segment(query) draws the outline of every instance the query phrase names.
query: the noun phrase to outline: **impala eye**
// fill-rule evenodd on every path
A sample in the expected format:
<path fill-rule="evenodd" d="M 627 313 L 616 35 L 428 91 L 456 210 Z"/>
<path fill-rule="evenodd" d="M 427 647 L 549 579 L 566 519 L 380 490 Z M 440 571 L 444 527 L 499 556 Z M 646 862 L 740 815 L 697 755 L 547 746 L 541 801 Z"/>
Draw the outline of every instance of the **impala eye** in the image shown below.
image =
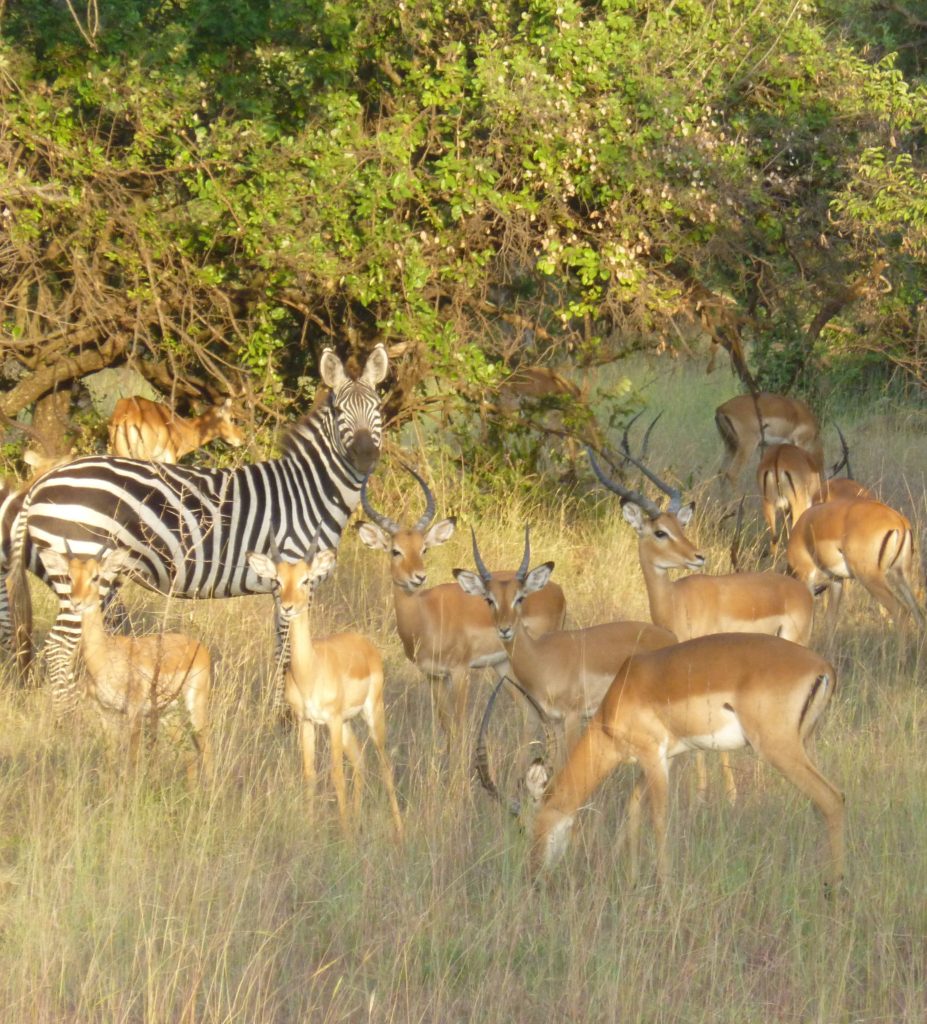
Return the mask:
<path fill-rule="evenodd" d="M 658 529 L 654 531 L 654 536 L 659 539 L 664 539 L 668 537 L 668 535 L 666 531 L 662 529 Z"/>
<path fill-rule="evenodd" d="M 396 548 L 393 548 L 391 552 L 392 557 L 401 557 L 402 553 L 400 549 Z"/>

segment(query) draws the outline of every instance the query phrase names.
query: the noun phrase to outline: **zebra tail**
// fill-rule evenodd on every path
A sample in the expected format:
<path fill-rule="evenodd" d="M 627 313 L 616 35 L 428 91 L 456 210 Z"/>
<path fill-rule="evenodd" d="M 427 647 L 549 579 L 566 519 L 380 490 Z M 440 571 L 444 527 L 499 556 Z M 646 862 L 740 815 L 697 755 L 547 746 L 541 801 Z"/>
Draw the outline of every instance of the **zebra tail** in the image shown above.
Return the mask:
<path fill-rule="evenodd" d="M 13 648 L 16 662 L 19 685 L 27 685 L 34 656 L 32 602 L 27 576 L 24 551 L 27 532 L 28 511 L 31 504 L 31 492 L 28 492 L 13 528 L 13 538 L 10 564 L 6 580 L 9 602 Z"/>

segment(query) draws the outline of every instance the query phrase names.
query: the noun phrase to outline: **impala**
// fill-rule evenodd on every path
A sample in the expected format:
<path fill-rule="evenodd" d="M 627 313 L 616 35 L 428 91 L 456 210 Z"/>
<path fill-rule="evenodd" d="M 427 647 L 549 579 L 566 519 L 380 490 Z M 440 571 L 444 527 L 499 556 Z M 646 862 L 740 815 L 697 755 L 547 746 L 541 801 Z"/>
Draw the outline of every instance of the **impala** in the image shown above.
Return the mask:
<path fill-rule="evenodd" d="M 412 527 L 404 527 L 375 510 L 368 501 L 366 483 L 361 492 L 361 504 L 370 521 L 356 524 L 360 538 L 367 547 L 388 553 L 397 627 L 406 656 L 437 687 L 436 702 L 441 726 L 449 739 L 465 721 L 470 669 L 490 667 L 502 678 L 509 672 L 508 660 L 485 600 L 465 594 L 455 581 L 425 589 L 427 575 L 423 556 L 431 548 L 447 542 L 455 531 L 456 519 L 451 517 L 433 523 L 436 507 L 434 496 L 421 476 L 407 466 L 403 466 L 418 482 L 427 502 L 424 513 Z M 526 624 L 533 632 L 544 633 L 563 627 L 565 601 L 561 587 L 552 584 L 527 598 L 523 612 Z M 497 579 L 515 579 L 512 572 L 495 573 Z"/>
<path fill-rule="evenodd" d="M 108 589 L 113 579 L 132 565 L 133 557 L 127 549 L 117 548 L 91 557 L 77 557 L 72 553 L 63 554 L 51 549 L 42 549 L 39 554 L 50 577 L 69 577 L 71 584 L 72 606 L 81 618 L 81 651 L 88 678 L 87 693 L 96 701 L 107 720 L 125 718 L 128 735 L 128 756 L 130 768 L 137 767 L 142 726 L 146 720 L 156 735 L 159 717 L 182 697 L 192 728 L 192 735 L 204 773 L 211 774 L 211 749 L 209 737 L 208 705 L 212 679 L 211 657 L 206 647 L 191 637 L 175 633 L 141 637 L 114 635 L 105 632 L 100 589 Z M 196 765 L 189 770 L 192 779 L 196 774 Z"/>
<path fill-rule="evenodd" d="M 804 449 L 792 444 L 777 444 L 766 449 L 758 465 L 757 480 L 762 500 L 764 514 L 771 537 L 771 554 L 775 557 L 779 542 L 778 514 L 783 512 L 783 522 L 790 530 L 804 511 L 814 503 L 846 497 L 873 497 L 870 491 L 857 481 L 836 476 L 845 466 L 849 474 L 849 449 L 842 431 L 836 427 L 842 446 L 842 458 L 824 474 L 815 464 L 814 460 Z"/>
<path fill-rule="evenodd" d="M 806 645 L 810 637 L 813 615 L 813 596 L 795 579 L 772 572 L 737 573 L 714 576 L 698 573 L 671 581 L 668 571 L 676 569 L 702 569 L 706 560 L 684 533 L 695 509 L 691 502 L 683 506 L 679 490 L 668 485 L 625 451 L 624 455 L 671 499 L 665 511 L 643 494 L 620 485 L 604 474 L 590 450 L 590 461 L 599 480 L 623 500 L 623 516 L 638 534 L 638 555 L 647 590 L 652 622 L 674 633 L 680 642 L 713 633 L 765 633 Z M 736 797 L 736 786 L 725 755 L 723 761 L 727 794 L 732 803 Z M 699 761 L 699 790 L 705 790 L 704 763 Z"/>
<path fill-rule="evenodd" d="M 537 635 L 526 625 L 523 612 L 529 596 L 543 591 L 549 584 L 554 562 L 545 562 L 529 572 L 530 556 L 529 530 L 526 526 L 524 552 L 520 567 L 513 576 L 491 573 L 484 563 L 473 534 L 473 554 L 477 572 L 455 568 L 454 574 L 462 590 L 485 601 L 491 611 L 497 633 L 508 655 L 509 662 L 518 682 L 546 720 L 563 724 L 563 753 L 557 757 L 557 764 L 577 740 L 584 722 L 594 713 L 620 666 L 633 653 L 639 650 L 653 650 L 677 642 L 673 634 L 650 623 L 627 621 L 612 622 L 574 630 L 555 630 Z"/>
<path fill-rule="evenodd" d="M 353 769 L 353 817 L 359 815 L 364 777 L 362 751 L 349 721 L 360 714 L 366 723 L 378 756 L 398 838 L 402 838 L 403 830 L 386 743 L 386 721 L 383 695 L 384 681 L 383 663 L 380 653 L 366 637 L 352 631 L 313 640 L 309 616 L 313 587 L 332 572 L 336 556 L 333 550 L 325 550 L 290 564 L 260 553 L 249 553 L 248 561 L 253 573 L 274 582 L 280 616 L 289 624 L 289 664 L 286 670 L 285 695 L 299 725 L 304 775 L 311 800 L 314 795 L 316 778 L 315 754 L 316 726 L 326 726 L 330 737 L 331 773 L 343 832 L 350 833 L 343 759 L 346 755 Z"/>
<path fill-rule="evenodd" d="M 805 450 L 819 471 L 823 465 L 823 451 L 818 422 L 808 406 L 799 399 L 763 392 L 753 395 L 742 395 L 731 398 L 716 409 L 715 421 L 725 446 L 725 455 L 721 470 L 724 480 L 733 488 L 754 451 L 760 446 L 786 443 L 793 444 Z"/>
<path fill-rule="evenodd" d="M 535 819 L 530 865 L 534 876 L 553 865 L 566 849 L 576 814 L 600 784 L 620 763 L 638 763 L 642 771 L 630 798 L 628 835 L 631 851 L 631 875 L 636 877 L 642 798 L 648 797 L 656 843 L 656 874 L 661 883 L 669 877 L 666 830 L 669 763 L 673 757 L 690 750 L 730 750 L 748 746 L 777 769 L 814 803 L 825 819 L 830 848 L 830 883 L 839 883 L 844 870 L 843 795 L 816 768 L 804 747 L 833 693 L 836 682 L 834 667 L 814 652 L 783 639 L 762 634 L 708 635 L 652 652 L 633 655 L 618 672 L 601 705 L 558 775 L 553 779 Z"/>
<path fill-rule="evenodd" d="M 924 625 L 924 613 L 916 597 L 916 554 L 910 522 L 904 515 L 879 501 L 863 499 L 842 499 L 813 505 L 803 513 L 794 527 L 786 549 L 788 563 L 798 579 L 814 592 L 829 591 L 825 628 L 829 636 L 833 631 L 842 595 L 843 581 L 857 578 L 896 622 L 909 613 L 920 627 Z"/>
<path fill-rule="evenodd" d="M 109 422 L 110 453 L 117 456 L 175 464 L 185 455 L 218 437 L 233 447 L 239 447 L 245 443 L 244 432 L 232 421 L 232 401 L 230 397 L 195 417 L 186 419 L 176 414 L 166 405 L 137 396 L 119 399 Z"/>

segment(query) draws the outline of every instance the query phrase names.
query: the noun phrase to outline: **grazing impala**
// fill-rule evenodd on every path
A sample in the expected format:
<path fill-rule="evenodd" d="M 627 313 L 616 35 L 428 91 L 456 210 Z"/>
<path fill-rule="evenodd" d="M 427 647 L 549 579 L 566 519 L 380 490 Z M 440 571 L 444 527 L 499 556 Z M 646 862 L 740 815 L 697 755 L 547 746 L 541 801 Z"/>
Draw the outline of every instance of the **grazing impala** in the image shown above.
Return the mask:
<path fill-rule="evenodd" d="M 109 424 L 110 453 L 117 456 L 174 464 L 183 456 L 218 437 L 233 447 L 240 447 L 246 441 L 243 432 L 232 420 L 232 400 L 229 398 L 196 417 L 186 419 L 177 415 L 166 405 L 136 396 L 121 399 L 117 402 Z"/>
<path fill-rule="evenodd" d="M 789 443 L 805 450 L 819 471 L 823 465 L 823 451 L 818 422 L 810 408 L 799 399 L 763 392 L 753 395 L 738 395 L 717 407 L 715 421 L 725 446 L 725 455 L 721 471 L 729 486 L 733 487 L 754 451 L 761 445 Z"/>
<path fill-rule="evenodd" d="M 509 671 L 507 656 L 494 625 L 491 613 L 484 600 L 466 595 L 454 581 L 425 589 L 427 576 L 423 557 L 429 548 L 445 543 L 453 534 L 457 520 L 449 518 L 433 523 L 437 504 L 424 479 L 408 466 L 403 466 L 417 481 L 426 498 L 426 511 L 412 527 L 404 527 L 375 510 L 369 503 L 365 484 L 361 492 L 362 507 L 372 522 L 357 523 L 359 537 L 366 546 L 389 554 L 397 628 L 407 657 L 438 687 L 436 698 L 439 720 L 449 739 L 465 721 L 470 669 L 492 667 L 501 678 Z M 566 605 L 561 587 L 552 584 L 527 598 L 523 612 L 527 626 L 534 632 L 545 633 L 562 627 Z M 495 573 L 497 579 L 514 579 L 514 572 Z"/>
<path fill-rule="evenodd" d="M 742 633 L 705 636 L 653 652 L 633 655 L 618 672 L 601 705 L 564 766 L 552 782 L 535 819 L 531 861 L 533 875 L 552 866 L 566 849 L 576 814 L 600 784 L 620 763 L 639 763 L 642 772 L 629 801 L 629 835 L 632 875 L 636 875 L 642 797 L 648 797 L 656 840 L 656 873 L 662 883 L 669 875 L 666 832 L 669 763 L 673 757 L 690 750 L 729 750 L 748 746 L 777 769 L 814 803 L 825 819 L 830 845 L 830 882 L 839 883 L 844 869 L 843 796 L 812 763 L 804 747 L 833 693 L 836 682 L 834 667 L 812 651 L 778 637 Z"/>
<path fill-rule="evenodd" d="M 523 613 L 527 598 L 548 586 L 555 563 L 547 561 L 529 572 L 530 553 L 529 530 L 526 526 L 523 559 L 514 576 L 494 574 L 485 567 L 473 534 L 473 556 L 478 572 L 455 569 L 454 574 L 463 592 L 483 599 L 490 608 L 497 631 L 517 680 L 548 721 L 563 723 L 563 753 L 556 758 L 558 765 L 577 740 L 583 724 L 596 710 L 618 669 L 629 656 L 639 650 L 654 650 L 676 642 L 676 637 L 667 630 L 645 622 L 619 621 L 573 630 L 554 630 L 538 636 L 527 627 Z"/>
<path fill-rule="evenodd" d="M 78 557 L 43 548 L 39 553 L 49 576 L 70 578 L 72 608 L 81 616 L 81 651 L 88 678 L 88 693 L 98 704 L 108 721 L 123 716 L 127 724 L 129 765 L 132 770 L 137 766 L 143 722 L 147 720 L 155 732 L 161 715 L 182 696 L 203 770 L 207 775 L 212 771 L 208 721 L 208 705 L 212 679 L 211 657 L 205 646 L 188 636 L 172 633 L 141 637 L 112 635 L 105 632 L 101 598 L 101 586 L 107 589 L 115 577 L 130 567 L 134 556 L 123 547 L 91 557 Z M 194 764 L 190 771 L 191 780 L 197 774 Z"/>
<path fill-rule="evenodd" d="M 833 632 L 842 595 L 843 581 L 857 578 L 896 622 L 909 613 L 920 627 L 924 625 L 924 613 L 916 597 L 916 556 L 911 524 L 905 516 L 879 501 L 863 499 L 843 499 L 813 505 L 803 513 L 794 527 L 787 546 L 788 563 L 798 579 L 813 591 L 829 590 L 825 628 L 828 636 Z"/>
<path fill-rule="evenodd" d="M 842 458 L 824 474 L 815 464 L 813 459 L 804 449 L 792 444 L 777 444 L 766 449 L 758 465 L 757 480 L 762 500 L 764 514 L 771 537 L 771 554 L 775 557 L 779 542 L 778 514 L 783 512 L 783 523 L 791 529 L 805 510 L 815 503 L 847 497 L 875 497 L 864 485 L 847 478 L 835 478 L 845 466 L 849 474 L 849 450 L 843 432 L 837 427 L 842 447 Z"/>
<path fill-rule="evenodd" d="M 652 622 L 674 633 L 680 642 L 709 634 L 745 632 L 771 634 L 806 645 L 810 637 L 813 617 L 813 597 L 797 580 L 772 572 L 737 573 L 714 576 L 698 573 L 671 581 L 669 571 L 675 569 L 702 569 L 706 560 L 684 533 L 693 513 L 693 503 L 682 505 L 680 491 L 673 489 L 625 451 L 624 457 L 640 469 L 671 499 L 665 511 L 645 496 L 621 485 L 606 476 L 589 450 L 591 464 L 600 481 L 622 499 L 624 518 L 638 533 L 638 552 L 649 600 Z M 725 755 L 724 762 L 727 797 L 733 802 L 737 791 Z M 699 761 L 699 790 L 705 792 L 704 763 Z"/>
<path fill-rule="evenodd" d="M 382 656 L 368 639 L 352 631 L 313 640 L 309 614 L 314 585 L 331 574 L 336 558 L 335 551 L 325 550 L 291 564 L 260 553 L 249 553 L 248 564 L 259 577 L 275 581 L 280 617 L 289 624 L 289 664 L 286 670 L 285 694 L 299 725 L 303 762 L 303 774 L 312 798 L 316 779 L 315 752 L 316 727 L 324 724 L 328 728 L 331 752 L 331 771 L 343 832 L 350 834 L 343 760 L 346 755 L 353 768 L 353 816 L 359 814 L 363 783 L 363 761 L 361 748 L 349 720 L 359 715 L 364 718 L 379 760 L 398 838 L 402 838 L 403 830 L 386 743 L 386 722 L 383 696 L 384 678 Z"/>

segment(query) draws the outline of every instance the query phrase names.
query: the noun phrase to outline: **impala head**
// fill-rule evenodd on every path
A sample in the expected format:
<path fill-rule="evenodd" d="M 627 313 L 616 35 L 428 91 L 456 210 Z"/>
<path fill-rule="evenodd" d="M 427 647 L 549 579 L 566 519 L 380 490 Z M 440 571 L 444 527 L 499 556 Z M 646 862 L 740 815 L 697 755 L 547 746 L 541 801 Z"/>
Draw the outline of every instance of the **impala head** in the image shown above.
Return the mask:
<path fill-rule="evenodd" d="M 388 357 L 384 345 L 378 344 L 370 355 L 360 375 L 354 380 L 347 376 L 341 361 L 329 347 L 324 350 L 320 360 L 320 375 L 323 382 L 331 391 L 329 402 L 336 418 L 338 440 L 346 457 L 361 475 L 368 475 L 378 460 L 382 437 L 382 414 L 376 386 L 385 379 L 388 369 Z"/>
<path fill-rule="evenodd" d="M 131 553 L 123 547 L 108 551 L 104 547 L 94 556 L 76 556 L 66 544 L 66 555 L 49 548 L 40 550 L 39 555 L 49 575 L 71 579 L 70 602 L 74 611 L 81 614 L 95 610 L 100 605 L 103 593 L 108 590 L 116 576 L 130 568 L 133 560 Z"/>
<path fill-rule="evenodd" d="M 246 441 L 244 431 L 233 421 L 233 404 L 231 398 L 226 398 L 225 401 L 210 408 L 204 415 L 205 425 L 219 438 L 232 447 L 242 447 Z"/>
<path fill-rule="evenodd" d="M 426 506 L 421 518 L 412 527 L 404 527 L 371 507 L 367 493 L 367 479 L 361 487 L 361 502 L 363 510 L 372 522 L 359 522 L 356 526 L 361 541 L 369 548 L 386 552 L 390 557 L 390 567 L 393 583 L 402 590 L 411 594 L 422 588 L 428 580 L 423 557 L 428 549 L 445 543 L 454 533 L 456 522 L 454 517 L 443 519 L 432 525 L 436 509 L 435 499 L 424 479 L 408 465 L 402 464 L 404 469 L 413 476 L 424 493 Z"/>
<path fill-rule="evenodd" d="M 623 455 L 671 498 L 665 510 L 641 493 L 627 488 L 608 477 L 598 464 L 591 449 L 586 448 L 593 470 L 600 481 L 621 498 L 624 518 L 637 532 L 641 549 L 647 553 L 647 560 L 660 569 L 678 568 L 701 569 L 705 563 L 705 557 L 686 536 L 685 528 L 691 520 L 694 510 L 694 502 L 682 504 L 680 492 L 664 482 L 627 452 L 626 438 L 623 444 Z"/>
<path fill-rule="evenodd" d="M 481 558 L 474 531 L 472 535 L 473 554 L 477 572 L 456 568 L 453 573 L 461 589 L 467 594 L 483 598 L 491 609 L 500 639 L 505 643 L 514 640 L 517 623 L 522 613 L 524 602 L 528 595 L 543 588 L 549 582 L 554 566 L 554 562 L 546 562 L 529 572 L 530 552 L 529 528 L 526 524 L 524 550 L 521 564 L 513 577 L 494 578 Z"/>
<path fill-rule="evenodd" d="M 288 622 L 297 617 L 310 607 L 314 587 L 332 572 L 336 559 L 336 553 L 332 550 L 324 550 L 314 554 L 310 551 L 305 558 L 292 563 L 283 561 L 262 553 L 251 552 L 247 555 L 249 567 L 257 576 L 271 580 L 278 602 L 279 614 L 282 621 Z"/>

